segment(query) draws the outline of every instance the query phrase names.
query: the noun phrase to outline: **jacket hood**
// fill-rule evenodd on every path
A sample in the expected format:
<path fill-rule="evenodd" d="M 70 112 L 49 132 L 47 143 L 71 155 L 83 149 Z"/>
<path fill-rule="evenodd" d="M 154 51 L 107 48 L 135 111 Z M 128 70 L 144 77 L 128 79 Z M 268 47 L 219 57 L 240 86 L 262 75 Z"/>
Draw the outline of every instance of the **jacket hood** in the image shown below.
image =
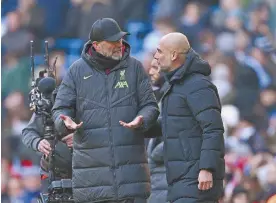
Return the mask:
<path fill-rule="evenodd" d="M 198 73 L 203 75 L 208 76 L 212 73 L 211 72 L 210 66 L 207 61 L 203 60 L 198 53 L 196 53 L 191 47 L 189 51 L 188 51 L 185 63 L 178 69 L 172 77 L 171 76 L 170 82 L 181 79 L 186 76 L 191 74 Z"/>

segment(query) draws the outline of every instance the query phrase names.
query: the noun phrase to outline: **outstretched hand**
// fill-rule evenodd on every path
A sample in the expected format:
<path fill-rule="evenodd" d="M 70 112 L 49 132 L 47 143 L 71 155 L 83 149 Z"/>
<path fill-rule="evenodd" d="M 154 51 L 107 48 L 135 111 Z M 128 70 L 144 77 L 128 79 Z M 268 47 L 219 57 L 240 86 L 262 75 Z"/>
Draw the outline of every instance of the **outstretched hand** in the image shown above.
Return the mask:
<path fill-rule="evenodd" d="M 122 122 L 124 121 L 119 121 L 119 123 L 123 126 L 127 128 L 134 129 L 139 128 L 143 123 L 143 116 L 137 116 L 134 120 L 128 123 Z"/>
<path fill-rule="evenodd" d="M 75 130 L 81 127 L 83 123 L 84 122 L 82 122 L 78 124 L 75 123 L 69 116 L 61 115 L 60 114 L 60 118 L 63 120 L 65 125 L 67 129 L 74 130 Z"/>

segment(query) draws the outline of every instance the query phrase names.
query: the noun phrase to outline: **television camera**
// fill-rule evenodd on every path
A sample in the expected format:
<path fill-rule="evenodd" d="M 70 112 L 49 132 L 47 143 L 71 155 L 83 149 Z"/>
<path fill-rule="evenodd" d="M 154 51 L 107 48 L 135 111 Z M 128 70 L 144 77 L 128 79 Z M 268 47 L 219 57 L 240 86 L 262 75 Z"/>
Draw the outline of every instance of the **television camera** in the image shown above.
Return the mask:
<path fill-rule="evenodd" d="M 30 109 L 35 113 L 42 116 L 43 120 L 44 136 L 43 138 L 47 140 L 50 144 L 52 149 L 49 156 L 44 158 L 48 161 L 49 182 L 48 193 L 41 193 L 37 201 L 39 203 L 74 203 L 72 192 L 71 169 L 72 165 L 71 162 L 70 157 L 67 156 L 67 160 L 58 153 L 59 149 L 58 148 L 58 134 L 55 129 L 53 120 L 52 119 L 51 109 L 52 109 L 55 97 L 57 91 L 56 86 L 56 66 L 57 56 L 52 66 L 49 65 L 48 42 L 49 41 L 45 41 L 45 52 L 44 59 L 46 67 L 45 69 L 39 72 L 39 77 L 35 80 L 34 71 L 34 52 L 33 54 L 34 44 L 32 40 L 30 43 L 32 81 L 31 86 L 31 90 L 29 94 L 30 105 Z M 69 170 L 63 171 L 59 169 L 65 167 Z M 62 167 L 58 167 L 58 165 L 63 165 Z M 67 148 L 70 153 L 71 157 L 71 151 Z M 61 171 L 63 175 L 61 176 Z"/>

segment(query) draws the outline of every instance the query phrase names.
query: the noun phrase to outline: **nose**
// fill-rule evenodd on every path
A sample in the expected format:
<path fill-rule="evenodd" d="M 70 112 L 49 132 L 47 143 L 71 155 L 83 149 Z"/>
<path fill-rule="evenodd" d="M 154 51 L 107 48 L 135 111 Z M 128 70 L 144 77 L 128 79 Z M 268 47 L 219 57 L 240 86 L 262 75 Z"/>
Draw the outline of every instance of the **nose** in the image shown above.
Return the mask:
<path fill-rule="evenodd" d="M 155 59 L 158 59 L 158 53 L 156 51 L 153 56 Z"/>
<path fill-rule="evenodd" d="M 112 42 L 113 46 L 118 47 L 122 47 L 122 39 L 119 40 L 114 42 Z"/>
<path fill-rule="evenodd" d="M 149 74 L 150 76 L 154 75 L 156 71 L 155 72 L 154 68 L 151 67 L 149 70 Z"/>
<path fill-rule="evenodd" d="M 122 39 L 118 40 L 120 41 L 117 41 L 117 45 L 122 46 Z"/>

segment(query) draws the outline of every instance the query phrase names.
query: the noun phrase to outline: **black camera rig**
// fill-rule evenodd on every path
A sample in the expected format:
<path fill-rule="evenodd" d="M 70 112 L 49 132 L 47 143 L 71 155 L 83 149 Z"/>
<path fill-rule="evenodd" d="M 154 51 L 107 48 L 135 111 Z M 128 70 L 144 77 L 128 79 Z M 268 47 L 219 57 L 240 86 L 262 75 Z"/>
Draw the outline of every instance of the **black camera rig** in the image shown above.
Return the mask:
<path fill-rule="evenodd" d="M 39 72 L 39 77 L 35 80 L 34 71 L 34 60 L 33 45 L 33 41 L 30 42 L 31 50 L 31 65 L 32 79 L 31 90 L 29 94 L 30 105 L 30 109 L 36 113 L 37 115 L 41 115 L 43 119 L 44 133 L 44 137 L 50 144 L 52 149 L 49 156 L 44 158 L 48 159 L 49 165 L 48 169 L 49 173 L 49 185 L 47 193 L 41 193 L 38 199 L 38 203 L 73 203 L 72 187 L 71 174 L 64 179 L 58 175 L 55 159 L 56 161 L 56 147 L 58 142 L 58 138 L 57 133 L 55 130 L 54 123 L 52 119 L 51 109 L 52 109 L 54 101 L 54 92 L 56 89 L 56 69 L 55 65 L 57 60 L 57 56 L 52 67 L 49 66 L 48 43 L 49 42 L 45 41 L 45 52 L 44 59 L 46 67 L 45 69 Z"/>

